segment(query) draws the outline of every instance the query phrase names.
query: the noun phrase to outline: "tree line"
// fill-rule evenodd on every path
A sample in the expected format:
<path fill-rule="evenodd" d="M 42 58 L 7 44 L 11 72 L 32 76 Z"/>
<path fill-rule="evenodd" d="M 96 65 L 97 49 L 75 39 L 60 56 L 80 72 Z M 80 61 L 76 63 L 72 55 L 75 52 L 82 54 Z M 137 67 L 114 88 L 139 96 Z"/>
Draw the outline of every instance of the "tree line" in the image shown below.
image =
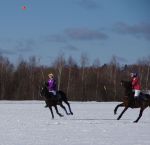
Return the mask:
<path fill-rule="evenodd" d="M 36 57 L 31 57 L 28 61 L 22 60 L 19 61 L 17 66 L 15 66 L 11 63 L 7 57 L 0 56 L 0 100 L 42 100 L 40 93 L 40 88 L 43 83 L 48 80 L 48 73 L 53 73 L 58 85 L 58 89 L 62 90 L 66 93 L 70 100 L 75 101 L 120 101 L 124 95 L 124 91 L 120 84 L 120 80 L 129 80 L 130 78 L 129 74 L 132 72 L 138 72 L 142 89 L 147 90 L 145 89 L 150 89 L 150 57 L 145 58 L 137 60 L 137 64 L 127 65 L 121 66 L 114 55 L 109 63 L 101 65 L 99 59 L 95 59 L 92 65 L 88 65 L 88 58 L 86 55 L 82 55 L 80 61 L 80 65 L 78 65 L 74 59 L 70 56 L 67 60 L 62 56 L 64 55 L 59 55 L 55 60 L 50 66 L 39 65 Z"/>

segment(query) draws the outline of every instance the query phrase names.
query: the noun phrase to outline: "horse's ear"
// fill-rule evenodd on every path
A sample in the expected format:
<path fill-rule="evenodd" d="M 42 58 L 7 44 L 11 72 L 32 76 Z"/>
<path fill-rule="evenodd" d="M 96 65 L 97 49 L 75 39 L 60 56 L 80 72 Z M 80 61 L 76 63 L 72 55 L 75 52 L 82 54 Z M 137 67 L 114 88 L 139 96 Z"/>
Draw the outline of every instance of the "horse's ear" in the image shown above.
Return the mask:
<path fill-rule="evenodd" d="M 123 86 L 125 82 L 124 80 L 121 80 L 120 83 L 121 86 Z"/>
<path fill-rule="evenodd" d="M 48 86 L 48 82 L 43 83 L 46 85 L 44 86 Z"/>

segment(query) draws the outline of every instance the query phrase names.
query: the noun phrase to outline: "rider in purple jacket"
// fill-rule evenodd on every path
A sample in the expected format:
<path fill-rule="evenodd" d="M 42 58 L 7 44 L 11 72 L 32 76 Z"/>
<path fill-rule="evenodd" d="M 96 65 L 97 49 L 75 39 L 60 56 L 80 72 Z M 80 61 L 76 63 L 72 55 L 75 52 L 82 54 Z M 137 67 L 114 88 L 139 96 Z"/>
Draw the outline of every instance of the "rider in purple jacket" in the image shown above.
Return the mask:
<path fill-rule="evenodd" d="M 48 82 L 48 88 L 49 92 L 53 93 L 53 95 L 56 95 L 56 82 L 54 78 L 54 76 L 51 72 L 50 74 L 48 74 L 49 79 Z"/>

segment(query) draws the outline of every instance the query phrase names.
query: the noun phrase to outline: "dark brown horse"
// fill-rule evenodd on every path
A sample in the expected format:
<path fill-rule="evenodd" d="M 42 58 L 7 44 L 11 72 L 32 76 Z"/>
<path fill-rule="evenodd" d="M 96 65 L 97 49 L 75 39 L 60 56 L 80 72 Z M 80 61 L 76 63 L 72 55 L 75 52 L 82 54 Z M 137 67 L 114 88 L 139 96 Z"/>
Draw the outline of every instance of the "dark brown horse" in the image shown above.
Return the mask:
<path fill-rule="evenodd" d="M 114 110 L 114 114 L 118 113 L 117 112 L 117 109 L 120 107 L 124 107 L 123 111 L 121 113 L 117 119 L 118 120 L 119 120 L 128 108 L 140 108 L 140 112 L 138 118 L 133 122 L 137 123 L 141 117 L 143 113 L 143 111 L 149 106 L 150 108 L 150 95 L 148 94 L 141 93 L 138 99 L 134 99 L 134 96 L 132 90 L 132 85 L 130 81 L 123 81 L 122 79 L 121 84 L 124 87 L 125 91 L 125 97 L 123 97 L 123 103 L 117 105 Z"/>
<path fill-rule="evenodd" d="M 50 110 L 52 115 L 52 118 L 54 118 L 53 110 L 52 109 L 52 105 L 55 109 L 57 114 L 61 117 L 62 117 L 64 116 L 60 113 L 59 112 L 57 108 L 57 105 L 61 105 L 59 106 L 62 107 L 68 116 L 69 115 L 73 115 L 73 113 L 72 113 L 70 105 L 66 96 L 64 92 L 62 91 L 57 91 L 56 96 L 55 96 L 51 93 L 49 92 L 47 87 L 47 83 L 43 83 L 45 84 L 41 87 L 40 94 L 43 98 L 44 97 L 46 105 L 46 108 L 47 106 Z M 65 102 L 68 106 L 70 112 L 68 113 L 66 108 L 65 107 L 62 103 L 63 102 Z"/>

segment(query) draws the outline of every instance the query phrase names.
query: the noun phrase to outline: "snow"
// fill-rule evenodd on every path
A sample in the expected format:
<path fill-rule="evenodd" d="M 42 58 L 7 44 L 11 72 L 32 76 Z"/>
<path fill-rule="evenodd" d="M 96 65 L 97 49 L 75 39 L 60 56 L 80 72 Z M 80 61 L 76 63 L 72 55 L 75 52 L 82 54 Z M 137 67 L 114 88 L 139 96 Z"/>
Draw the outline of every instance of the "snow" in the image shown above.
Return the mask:
<path fill-rule="evenodd" d="M 72 110 L 75 114 L 72 116 L 67 116 L 63 110 L 59 106 L 58 108 L 61 113 L 64 114 L 64 117 L 60 117 L 56 114 L 54 109 L 54 113 L 55 119 L 51 120 L 51 114 L 48 108 L 44 108 L 44 101 L 0 101 L 0 145 L 150 145 L 150 108 L 147 108 L 144 112 L 142 117 L 137 124 L 132 122 L 137 118 L 139 113 L 139 109 L 128 109 L 120 120 L 116 120 L 116 119 L 123 108 L 118 108 L 118 114 L 114 116 L 113 111 L 115 107 L 119 102 L 81 102 L 70 102 Z"/>

